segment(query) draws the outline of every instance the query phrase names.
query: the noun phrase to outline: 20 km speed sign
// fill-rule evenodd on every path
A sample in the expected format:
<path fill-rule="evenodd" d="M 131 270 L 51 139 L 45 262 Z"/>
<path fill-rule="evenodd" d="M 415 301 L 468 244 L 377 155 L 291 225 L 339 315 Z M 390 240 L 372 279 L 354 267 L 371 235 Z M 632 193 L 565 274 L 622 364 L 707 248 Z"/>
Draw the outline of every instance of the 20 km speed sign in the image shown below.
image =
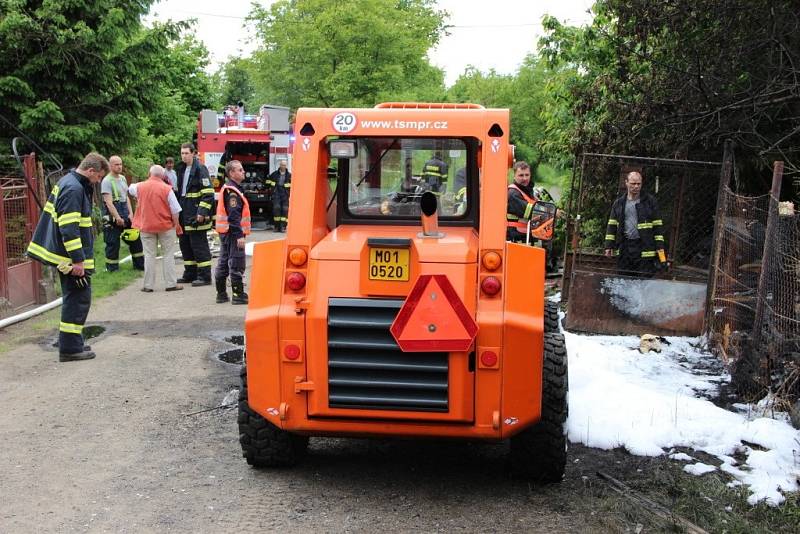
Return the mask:
<path fill-rule="evenodd" d="M 353 113 L 347 112 L 339 112 L 333 118 L 333 126 L 334 130 L 340 133 L 348 133 L 355 129 L 356 125 L 356 117 Z"/>

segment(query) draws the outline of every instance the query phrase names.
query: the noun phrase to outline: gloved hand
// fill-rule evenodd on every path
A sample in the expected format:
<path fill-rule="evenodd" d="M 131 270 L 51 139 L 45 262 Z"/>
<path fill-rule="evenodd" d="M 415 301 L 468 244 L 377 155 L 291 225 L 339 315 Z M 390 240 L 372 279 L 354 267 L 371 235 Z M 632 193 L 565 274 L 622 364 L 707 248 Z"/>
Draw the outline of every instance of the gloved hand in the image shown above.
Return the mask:
<path fill-rule="evenodd" d="M 56 267 L 62 274 L 67 275 L 73 275 L 76 279 L 76 284 L 78 287 L 85 288 L 89 286 L 89 281 L 83 273 L 83 267 L 81 263 L 79 271 L 81 273 L 79 277 L 77 274 L 72 274 L 75 268 L 71 263 L 67 262 L 63 262 Z"/>

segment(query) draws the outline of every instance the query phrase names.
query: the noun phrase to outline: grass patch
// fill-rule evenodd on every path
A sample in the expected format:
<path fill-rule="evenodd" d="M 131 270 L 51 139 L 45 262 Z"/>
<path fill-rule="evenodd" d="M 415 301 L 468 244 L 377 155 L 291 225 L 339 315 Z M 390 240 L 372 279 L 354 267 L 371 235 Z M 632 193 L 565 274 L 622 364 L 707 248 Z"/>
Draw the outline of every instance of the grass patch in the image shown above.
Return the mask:
<path fill-rule="evenodd" d="M 96 267 L 95 272 L 92 276 L 92 296 L 93 300 L 109 296 L 126 287 L 135 280 L 142 276 L 142 272 L 138 271 L 133 268 L 132 262 L 121 263 L 119 271 L 107 273 L 104 250 L 105 245 L 101 235 L 95 239 L 94 251 L 95 263 Z M 126 252 L 127 248 L 124 244 L 121 244 L 120 257 L 122 258 L 128 255 Z"/>
<path fill-rule="evenodd" d="M 750 493 L 746 487 L 740 486 L 731 488 L 726 485 L 733 479 L 724 473 L 714 472 L 699 477 L 687 474 L 682 469 L 684 464 L 663 459 L 657 462 L 653 469 L 646 473 L 646 477 L 631 486 L 648 497 L 709 532 L 748 533 L 800 532 L 800 493 L 786 494 L 786 500 L 781 506 L 773 507 L 762 502 L 753 506 L 746 501 Z M 644 512 L 625 507 L 624 514 L 629 521 L 644 523 L 661 523 L 660 527 L 679 532 L 683 531 L 680 527 L 664 524 L 660 521 L 655 521 Z"/>

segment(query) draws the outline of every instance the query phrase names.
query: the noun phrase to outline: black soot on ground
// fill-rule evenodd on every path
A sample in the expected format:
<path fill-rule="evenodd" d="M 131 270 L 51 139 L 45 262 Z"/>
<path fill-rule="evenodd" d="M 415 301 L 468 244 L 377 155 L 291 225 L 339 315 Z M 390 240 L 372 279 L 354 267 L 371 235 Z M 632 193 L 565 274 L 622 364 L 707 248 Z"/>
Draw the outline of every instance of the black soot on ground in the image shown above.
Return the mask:
<path fill-rule="evenodd" d="M 238 345 L 238 347 L 221 352 L 217 354 L 217 358 L 224 363 L 235 364 L 241 364 L 243 360 L 244 347 L 243 349 L 244 341 L 244 335 L 234 335 L 229 337 L 224 338 L 225 342 L 235 345 Z"/>
<path fill-rule="evenodd" d="M 99 336 L 106 331 L 106 327 L 98 325 L 85 325 L 82 330 L 84 340 L 88 340 Z M 57 348 L 59 345 L 58 338 L 52 343 L 52 346 Z"/>

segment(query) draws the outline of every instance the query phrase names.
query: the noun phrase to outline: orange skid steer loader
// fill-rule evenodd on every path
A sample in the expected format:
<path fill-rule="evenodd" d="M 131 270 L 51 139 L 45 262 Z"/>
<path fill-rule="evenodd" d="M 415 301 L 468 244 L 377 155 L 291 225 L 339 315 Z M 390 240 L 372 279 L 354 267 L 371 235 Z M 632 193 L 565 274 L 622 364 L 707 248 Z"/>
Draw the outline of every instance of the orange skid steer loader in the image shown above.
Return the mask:
<path fill-rule="evenodd" d="M 468 104 L 386 103 L 371 109 L 301 109 L 297 112 L 292 187 L 287 238 L 255 244 L 238 420 L 243 456 L 255 467 L 293 465 L 304 457 L 310 436 L 375 436 L 436 437 L 510 441 L 510 465 L 515 475 L 543 482 L 561 481 L 566 463 L 567 353 L 556 319 L 545 313 L 543 249 L 505 242 L 506 178 L 512 157 L 509 142 L 509 111 Z"/>

